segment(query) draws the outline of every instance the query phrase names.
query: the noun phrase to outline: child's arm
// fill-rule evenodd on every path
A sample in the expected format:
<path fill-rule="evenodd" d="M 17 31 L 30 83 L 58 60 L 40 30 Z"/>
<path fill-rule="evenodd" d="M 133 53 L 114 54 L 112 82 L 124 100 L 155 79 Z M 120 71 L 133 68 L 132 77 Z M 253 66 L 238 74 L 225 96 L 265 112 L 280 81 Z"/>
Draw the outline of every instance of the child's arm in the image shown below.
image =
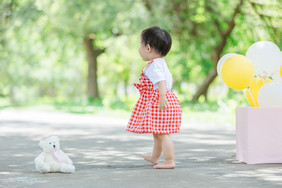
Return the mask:
<path fill-rule="evenodd" d="M 167 84 L 166 86 L 166 81 L 164 80 L 159 82 L 158 81 L 159 95 L 159 102 L 158 107 L 159 105 L 159 110 L 167 110 L 168 104 L 168 102 L 166 96 L 167 89 L 166 88 Z"/>

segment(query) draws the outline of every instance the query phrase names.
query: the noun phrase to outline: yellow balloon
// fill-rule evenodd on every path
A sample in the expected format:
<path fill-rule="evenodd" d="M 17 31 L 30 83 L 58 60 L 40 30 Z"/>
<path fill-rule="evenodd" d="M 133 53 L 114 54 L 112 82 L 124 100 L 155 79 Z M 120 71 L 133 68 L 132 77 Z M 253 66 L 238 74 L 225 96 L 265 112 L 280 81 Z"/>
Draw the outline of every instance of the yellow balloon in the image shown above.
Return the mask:
<path fill-rule="evenodd" d="M 280 70 L 280 75 L 282 79 L 282 65 L 281 63 Z"/>
<path fill-rule="evenodd" d="M 258 77 L 254 79 L 253 79 L 250 84 L 250 86 L 249 88 L 245 90 L 245 95 L 247 100 L 250 105 L 250 106 L 254 107 L 256 107 L 254 106 L 259 107 L 258 101 L 257 99 L 258 93 L 261 88 L 264 84 L 272 81 L 272 80 L 268 78 L 269 79 L 266 79 Z"/>
<path fill-rule="evenodd" d="M 221 76 L 224 83 L 231 88 L 236 89 L 244 89 L 248 87 L 253 79 L 255 74 L 255 70 L 253 65 L 251 61 L 246 57 L 242 55 L 233 55 L 225 60 L 222 64 L 221 71 Z"/>

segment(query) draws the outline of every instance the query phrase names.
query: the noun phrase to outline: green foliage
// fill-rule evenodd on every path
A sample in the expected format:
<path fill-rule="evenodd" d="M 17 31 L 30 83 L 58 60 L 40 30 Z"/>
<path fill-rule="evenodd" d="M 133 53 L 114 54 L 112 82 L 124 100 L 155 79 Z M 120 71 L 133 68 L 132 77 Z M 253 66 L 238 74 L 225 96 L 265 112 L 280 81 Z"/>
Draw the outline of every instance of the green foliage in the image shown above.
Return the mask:
<path fill-rule="evenodd" d="M 201 98 L 198 103 L 190 103 L 191 98 L 208 73 L 215 65 L 212 59 L 212 54 L 220 39 L 219 30 L 226 30 L 234 9 L 239 1 L 233 1 L 225 0 L 221 1 L 209 0 L 190 1 L 186 0 L 157 0 L 153 1 L 141 0 L 132 0 L 120 1 L 110 0 L 100 1 L 84 0 L 80 1 L 66 0 L 49 1 L 41 0 L 15 0 L 11 1 L 5 0 L 0 2 L 0 108 L 7 107 L 11 105 L 41 104 L 53 104 L 59 109 L 66 109 L 77 113 L 98 111 L 102 108 L 109 108 L 131 110 L 139 94 L 131 83 L 137 82 L 141 69 L 145 65 L 138 53 L 140 31 L 155 24 L 166 29 L 171 33 L 173 40 L 173 45 L 170 53 L 165 57 L 173 75 L 174 83 L 173 89 L 176 93 L 184 108 L 188 111 L 197 111 L 202 110 L 217 111 L 226 107 L 234 110 L 234 105 L 246 105 L 243 93 L 227 89 L 220 80 L 215 80 L 210 87 L 209 94 L 210 102 L 206 103 Z M 223 54 L 231 52 L 245 54 L 249 46 L 259 40 L 270 40 L 282 48 L 281 35 L 281 4 L 279 0 L 263 1 L 248 0 L 241 6 L 241 13 L 236 16 L 234 28 L 224 47 Z M 83 38 L 90 35 L 95 38 L 95 46 L 106 49 L 105 53 L 98 57 L 98 81 L 101 98 L 94 100 L 87 98 L 86 92 L 87 66 L 85 51 L 82 44 Z"/>

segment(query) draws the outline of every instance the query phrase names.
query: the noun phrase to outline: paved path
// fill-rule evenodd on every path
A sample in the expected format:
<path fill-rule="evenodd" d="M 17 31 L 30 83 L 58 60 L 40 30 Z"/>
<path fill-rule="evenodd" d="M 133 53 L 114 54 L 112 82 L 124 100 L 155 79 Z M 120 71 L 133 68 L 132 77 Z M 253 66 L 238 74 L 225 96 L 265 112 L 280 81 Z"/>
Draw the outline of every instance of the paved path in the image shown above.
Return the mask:
<path fill-rule="evenodd" d="M 75 188 L 86 187 L 146 187 L 184 187 L 203 188 L 238 187 L 242 188 L 251 187 L 282 187 L 282 165 L 246 165 L 235 160 L 235 134 L 234 127 L 182 124 L 181 133 L 173 136 L 177 169 L 167 170 L 154 170 L 151 165 L 141 159 L 140 154 L 144 152 L 150 154 L 152 146 L 152 138 L 151 134 L 141 135 L 125 132 L 127 119 L 120 119 L 72 114 L 6 110 L 1 110 L 0 118 L 0 187 L 38 187 L 43 188 L 60 187 L 71 187 Z M 48 174 L 41 174 L 35 171 L 33 160 L 41 151 L 38 145 L 40 140 L 51 135 L 59 135 L 61 147 L 73 161 L 77 171 L 73 174 L 52 173 Z"/>

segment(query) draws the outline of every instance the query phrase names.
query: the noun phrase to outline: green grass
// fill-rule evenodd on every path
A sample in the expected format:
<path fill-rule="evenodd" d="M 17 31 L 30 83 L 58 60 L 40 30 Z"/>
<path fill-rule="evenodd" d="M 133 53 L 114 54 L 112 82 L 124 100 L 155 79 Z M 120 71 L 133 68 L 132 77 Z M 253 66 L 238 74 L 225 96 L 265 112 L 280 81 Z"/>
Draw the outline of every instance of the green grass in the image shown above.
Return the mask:
<path fill-rule="evenodd" d="M 113 109 L 101 106 L 87 105 L 75 105 L 67 104 L 61 105 L 57 104 L 55 105 L 34 105 L 30 106 L 12 107 L 7 107 L 7 109 L 18 109 L 30 111 L 56 112 L 74 113 L 79 114 L 92 114 L 96 116 L 106 117 L 125 118 L 129 118 L 131 114 L 130 110 L 117 109 Z M 235 122 L 235 115 L 234 110 L 222 111 L 217 111 L 205 110 L 201 111 L 197 110 L 198 111 L 194 111 L 189 107 L 182 104 L 183 110 L 183 117 L 182 119 L 183 123 L 197 124 L 220 125 L 227 125 L 234 126 Z"/>
<path fill-rule="evenodd" d="M 56 112 L 61 112 L 81 114 L 92 114 L 98 116 L 106 117 L 110 117 L 129 118 L 134 105 L 137 99 L 131 99 L 127 98 L 123 99 L 115 98 L 111 98 L 107 100 L 97 99 L 93 99 L 85 98 L 80 100 L 69 102 L 69 100 L 62 101 L 58 101 L 44 100 L 38 101 L 28 105 L 21 105 L 13 106 L 9 105 L 8 100 L 0 100 L 0 109 L 18 109 L 35 111 Z M 182 119 L 184 123 L 199 124 L 220 125 L 224 124 L 232 126 L 235 124 L 235 110 L 237 106 L 245 106 L 245 103 L 238 103 L 239 99 L 228 99 L 228 100 L 205 102 L 192 103 L 188 101 L 186 103 L 185 101 L 181 102 L 183 113 L 183 119 Z"/>

